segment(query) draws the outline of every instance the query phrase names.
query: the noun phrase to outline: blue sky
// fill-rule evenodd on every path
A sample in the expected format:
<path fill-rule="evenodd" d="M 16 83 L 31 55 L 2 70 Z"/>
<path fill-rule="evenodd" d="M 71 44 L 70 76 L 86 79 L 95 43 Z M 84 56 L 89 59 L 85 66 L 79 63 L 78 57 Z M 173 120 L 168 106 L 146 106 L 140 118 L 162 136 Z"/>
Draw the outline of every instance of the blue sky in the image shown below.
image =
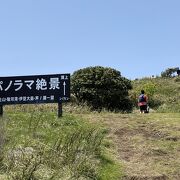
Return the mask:
<path fill-rule="evenodd" d="M 121 71 L 122 75 L 131 79 L 153 75 L 158 75 L 165 69 L 169 67 L 180 67 L 180 0 L 50 0 L 0 0 L 0 76 L 65 73 L 71 73 L 81 68 L 98 65 L 107 67 L 111 67 Z"/>

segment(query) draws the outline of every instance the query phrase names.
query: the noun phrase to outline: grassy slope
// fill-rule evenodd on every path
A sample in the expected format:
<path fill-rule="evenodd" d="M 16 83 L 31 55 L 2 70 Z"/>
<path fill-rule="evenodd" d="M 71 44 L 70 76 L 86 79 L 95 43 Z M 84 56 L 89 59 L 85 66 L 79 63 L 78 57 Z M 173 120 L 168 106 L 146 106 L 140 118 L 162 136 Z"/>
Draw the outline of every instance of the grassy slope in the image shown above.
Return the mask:
<path fill-rule="evenodd" d="M 100 122 L 106 126 L 109 130 L 108 140 L 112 141 L 112 144 L 110 146 L 110 150 L 116 155 L 116 159 L 124 164 L 124 179 L 168 179 L 175 180 L 180 179 L 180 113 L 167 113 L 137 114 L 124 114 L 104 113 L 99 114 L 84 114 L 83 116 L 87 118 L 93 122 Z"/>
<path fill-rule="evenodd" d="M 52 110 L 56 110 L 54 106 L 40 106 L 39 108 L 32 106 L 23 106 L 20 108 L 14 109 L 7 107 L 5 117 L 7 124 L 6 138 L 7 144 L 5 153 L 19 145 L 22 147 L 33 147 L 35 150 L 37 146 L 43 148 L 44 144 L 52 147 L 51 145 L 57 137 L 58 135 L 62 134 L 66 137 L 74 132 L 74 128 L 82 131 L 83 134 L 93 128 L 101 130 L 102 134 L 107 136 L 103 142 L 103 153 L 94 156 L 94 151 L 89 154 L 88 161 L 89 163 L 84 166 L 93 171 L 87 171 L 86 168 L 79 172 L 81 175 L 85 173 L 84 179 L 114 180 L 123 179 L 180 179 L 180 121 L 180 113 L 159 113 L 141 114 L 137 113 L 127 114 L 113 113 L 103 112 L 99 113 L 95 112 L 90 112 L 83 107 L 81 109 L 69 106 L 64 107 L 65 113 L 63 119 L 60 120 L 56 118 L 55 112 L 49 112 Z M 44 179 L 51 175 L 52 171 L 45 164 L 39 173 L 44 174 Z M 69 171 L 66 166 L 61 174 L 65 176 L 61 179 L 66 179 L 71 171 Z M 91 147 L 92 138 L 85 147 L 82 145 L 85 149 Z M 68 167 L 76 171 L 76 163 L 75 167 L 70 165 Z M 60 171 L 56 168 L 63 166 L 55 166 L 55 171 Z M 12 169 L 11 175 L 13 173 L 18 169 Z M 0 179 L 5 179 L 3 174 Z M 81 142 L 87 141 L 82 139 Z M 90 175 L 94 175 L 92 179 Z M 77 142 L 75 140 L 74 146 Z M 2 173 L 6 171 L 1 170 Z M 29 113 L 33 111 L 33 114 Z"/>
<path fill-rule="evenodd" d="M 74 129 L 83 127 L 82 133 L 88 131 L 95 127 L 100 130 L 105 128 L 105 132 L 103 129 L 103 135 L 106 131 L 106 138 L 103 142 L 105 148 L 101 155 L 89 154 L 89 164 L 84 164 L 82 169 L 85 174 L 85 179 L 92 179 L 91 176 L 93 174 L 94 179 L 107 180 L 126 179 L 180 179 L 180 175 L 179 171 L 180 167 L 180 113 L 153 113 L 141 115 L 137 113 L 127 114 L 118 114 L 105 112 L 99 113 L 92 113 L 85 109 L 85 106 L 81 109 L 75 107 L 67 106 L 63 109 L 66 111 L 65 115 L 60 122 L 56 117 L 56 107 L 47 105 L 43 106 L 22 106 L 21 108 L 7 107 L 5 116 L 6 128 L 6 149 L 5 153 L 18 146 L 35 147 L 40 147 L 40 150 L 45 145 L 52 147 L 53 141 L 60 134 L 64 134 L 66 138 L 71 132 Z M 156 91 L 153 96 L 160 100 L 162 104 L 158 109 L 159 112 L 180 112 L 180 83 L 173 80 L 175 79 L 164 79 L 159 78 L 155 79 L 145 79 L 134 81 L 134 89 L 135 91 L 143 88 L 144 84 L 151 83 L 156 84 Z M 41 174 L 44 173 L 44 179 L 52 173 L 52 169 L 48 169 L 47 166 L 41 167 Z M 73 167 L 70 164 L 61 174 L 67 177 L 72 173 L 71 171 Z M 9 171 L 6 169 L 2 169 L 0 174 Z M 4 179 L 5 175 L 0 175 L 0 179 Z M 55 173 L 59 167 L 55 165 Z M 121 162 L 123 165 L 124 173 L 122 171 Z M 120 178 L 123 174 L 124 174 L 124 178 Z M 114 159 L 110 158 L 113 154 Z M 89 146 L 83 146 L 85 149 Z M 83 174 L 81 170 L 79 174 Z M 65 179 L 62 175 L 61 179 Z M 90 164 L 93 164 L 92 169 Z M 13 168 L 11 174 L 15 169 Z"/>
<path fill-rule="evenodd" d="M 102 126 L 100 125 L 90 123 L 83 118 L 74 114 L 67 112 L 65 112 L 63 118 L 58 119 L 56 115 L 56 106 L 52 105 L 36 106 L 10 106 L 5 108 L 5 113 L 3 118 L 0 118 L 2 128 L 4 125 L 4 131 L 0 130 L 2 140 L 2 134 L 5 134 L 5 139 L 4 149 L 1 153 L 0 164 L 0 179 L 6 179 L 8 175 L 11 179 L 28 179 L 30 174 L 32 179 L 34 178 L 47 180 L 51 178 L 54 179 L 97 179 L 102 180 L 115 179 L 119 179 L 121 175 L 120 166 L 116 163 L 112 159 L 105 149 L 101 142 L 106 132 Z M 72 107 L 70 107 L 71 111 Z M 32 169 L 36 168 L 36 170 Z"/>
<path fill-rule="evenodd" d="M 137 94 L 136 95 L 137 97 L 141 89 L 147 89 L 147 93 L 149 89 L 152 90 L 149 86 L 148 88 L 148 84 L 150 85 L 154 85 L 154 89 L 155 91 L 153 96 L 149 96 L 150 100 L 152 98 L 156 100 L 154 101 L 158 101 L 162 104 L 161 105 L 157 110 L 160 112 L 180 112 L 180 81 L 176 81 L 177 78 L 157 78 L 153 79 L 145 78 L 146 79 L 142 79 L 133 81 L 133 92 Z"/>
<path fill-rule="evenodd" d="M 98 114 L 88 113 L 80 114 L 84 118 L 88 118 L 91 122 L 95 123 L 99 122 L 109 129 L 107 140 L 113 143 L 107 143 L 107 147 L 109 147 L 109 151 L 115 155 L 117 160 L 124 163 L 124 179 L 180 179 L 180 114 L 176 112 L 180 112 L 180 82 L 175 81 L 175 78 L 169 78 L 165 79 L 159 78 L 153 79 L 142 79 L 133 82 L 134 91 L 137 97 L 141 89 L 147 88 L 147 90 L 154 90 L 152 97 L 150 95 L 149 98 L 157 99 L 161 104 L 157 109 L 157 112 L 165 112 L 163 113 L 153 113 L 142 115 L 137 113 L 127 114 L 102 113 Z M 155 85 L 153 89 L 151 88 Z"/>

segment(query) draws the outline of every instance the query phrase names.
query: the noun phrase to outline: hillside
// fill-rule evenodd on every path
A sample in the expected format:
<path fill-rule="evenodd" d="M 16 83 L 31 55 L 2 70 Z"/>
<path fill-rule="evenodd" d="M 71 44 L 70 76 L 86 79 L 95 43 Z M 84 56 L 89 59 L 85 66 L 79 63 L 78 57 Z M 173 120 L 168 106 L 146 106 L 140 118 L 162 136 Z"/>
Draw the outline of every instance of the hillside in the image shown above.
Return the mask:
<path fill-rule="evenodd" d="M 159 112 L 180 112 L 180 77 L 168 78 L 162 78 L 158 77 L 160 78 L 152 78 L 154 79 L 147 78 L 136 80 L 133 81 L 133 89 L 130 93 L 133 100 L 137 102 L 137 98 L 141 89 L 144 89 L 148 95 L 149 97 L 150 108 L 151 108 Z"/>
<path fill-rule="evenodd" d="M 65 111 L 62 118 L 57 118 L 57 106 L 52 104 L 50 105 L 38 105 L 6 106 L 5 109 L 4 116 L 0 118 L 0 180 L 47 180 L 86 179 L 101 179 L 113 177 L 120 176 L 119 165 L 116 165 L 111 159 L 111 157 L 105 155 L 104 146 L 103 144 L 106 131 L 101 125 L 89 123 L 86 119 L 76 115 Z M 74 107 L 67 106 L 72 110 Z M 110 170 L 114 173 L 109 173 Z"/>
<path fill-rule="evenodd" d="M 63 109 L 64 113 L 62 118 L 57 118 L 57 105 L 26 105 L 6 106 L 4 110 L 4 116 L 0 118 L 0 179 L 21 180 L 31 179 L 46 180 L 52 179 L 57 180 L 64 180 L 68 179 L 79 180 L 91 179 L 104 180 L 166 180 L 176 180 L 180 179 L 180 115 L 180 82 L 178 78 L 172 78 L 164 79 L 160 78 L 150 79 L 147 78 L 133 81 L 133 90 L 131 90 L 130 95 L 135 105 L 136 103 L 138 94 L 141 89 L 145 89 L 149 97 L 151 110 L 149 114 L 139 114 L 137 109 L 130 113 L 116 113 L 105 111 L 100 112 L 90 111 L 88 107 L 84 106 L 78 106 L 74 104 L 64 104 Z"/>
<path fill-rule="evenodd" d="M 87 114 L 83 117 L 88 117 L 90 121 L 100 122 L 108 128 L 109 134 L 107 138 L 111 143 L 110 149 L 115 155 L 117 160 L 118 160 L 122 163 L 124 171 L 124 175 L 123 180 L 165 180 L 167 179 L 176 180 L 180 179 L 180 122 L 180 114 L 167 113 L 139 114 L 135 113 L 131 114 L 125 114 L 103 113 L 98 115 L 96 114 Z"/>
<path fill-rule="evenodd" d="M 0 179 L 19 179 L 25 180 L 28 179 L 41 179 L 45 180 L 54 179 L 70 179 L 79 180 L 83 179 L 114 180 L 121 180 L 141 179 L 154 180 L 158 179 L 167 180 L 178 180 L 180 177 L 179 171 L 180 167 L 180 113 L 153 113 L 145 114 L 133 113 L 127 114 L 104 112 L 91 112 L 85 107 L 77 107 L 69 105 L 64 106 L 64 116 L 60 120 L 56 116 L 56 105 L 32 106 L 26 106 L 6 107 L 6 111 L 5 115 L 1 121 L 1 148 L 0 171 Z"/>

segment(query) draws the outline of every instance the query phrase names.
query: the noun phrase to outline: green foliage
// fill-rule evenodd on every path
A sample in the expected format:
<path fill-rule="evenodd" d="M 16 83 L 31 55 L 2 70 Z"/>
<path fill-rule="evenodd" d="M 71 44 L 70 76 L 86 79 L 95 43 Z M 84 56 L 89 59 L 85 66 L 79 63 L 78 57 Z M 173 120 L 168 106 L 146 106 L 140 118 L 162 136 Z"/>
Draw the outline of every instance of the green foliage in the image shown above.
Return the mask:
<path fill-rule="evenodd" d="M 176 82 L 180 82 L 180 76 L 176 76 L 178 77 L 175 77 L 174 81 Z"/>
<path fill-rule="evenodd" d="M 151 107 L 151 108 L 159 106 L 159 102 L 156 97 L 157 87 L 158 86 L 155 82 L 147 80 L 143 80 L 142 81 L 138 83 L 134 82 L 133 85 L 133 89 L 130 94 L 131 100 L 132 100 L 135 107 L 137 107 L 138 98 L 142 89 L 146 92 L 145 93 L 148 97 L 148 102 Z M 143 83 L 141 82 L 143 81 Z"/>
<path fill-rule="evenodd" d="M 111 179 L 116 180 L 123 179 L 123 175 L 125 175 L 120 171 L 122 170 L 122 166 L 120 164 L 114 163 L 114 161 L 113 160 L 108 157 L 110 156 L 104 155 L 102 157 L 101 155 L 101 160 L 103 167 L 100 171 L 101 171 L 101 173 L 98 179 L 99 180 L 109 180 Z"/>
<path fill-rule="evenodd" d="M 148 96 L 153 96 L 155 93 L 157 89 L 156 86 L 157 86 L 156 83 L 152 82 L 147 82 L 149 83 L 144 84 L 143 88 Z"/>
<path fill-rule="evenodd" d="M 175 68 L 169 68 L 164 71 L 161 73 L 161 77 L 172 77 L 173 74 L 177 72 L 178 69 L 179 71 L 179 68 L 177 67 Z"/>
<path fill-rule="evenodd" d="M 37 112 L 36 111 L 29 113 L 23 113 L 19 112 L 11 114 L 8 118 L 4 117 L 0 121 L 8 121 L 6 128 L 7 133 L 6 142 L 1 150 L 2 150 L 0 162 L 0 174 L 5 174 L 11 179 L 17 180 L 32 179 L 97 179 L 99 176 L 99 168 L 102 166 L 100 161 L 102 141 L 104 137 L 104 131 L 97 127 L 84 121 L 69 115 L 64 116 L 59 120 L 54 113 Z"/>
<path fill-rule="evenodd" d="M 126 111 L 130 111 L 132 107 L 132 105 L 128 97 L 128 90 L 132 89 L 131 83 L 129 80 L 121 76 L 120 72 L 114 69 L 110 68 L 106 68 L 99 66 L 95 66 L 97 67 L 88 67 L 74 72 L 71 79 L 72 87 L 72 92 L 76 97 L 80 104 L 81 103 L 86 103 L 94 109 L 99 110 L 103 108 L 113 111 L 115 110 Z"/>
<path fill-rule="evenodd" d="M 141 89 L 144 89 L 147 95 L 148 95 L 150 108 L 157 110 L 160 112 L 180 112 L 180 85 L 178 79 L 180 78 L 178 77 L 174 78 L 157 78 L 151 79 L 149 78 L 137 80 L 133 81 L 133 90 L 130 91 L 130 97 L 133 102 L 134 106 L 137 107 L 137 99 L 139 95 Z"/>

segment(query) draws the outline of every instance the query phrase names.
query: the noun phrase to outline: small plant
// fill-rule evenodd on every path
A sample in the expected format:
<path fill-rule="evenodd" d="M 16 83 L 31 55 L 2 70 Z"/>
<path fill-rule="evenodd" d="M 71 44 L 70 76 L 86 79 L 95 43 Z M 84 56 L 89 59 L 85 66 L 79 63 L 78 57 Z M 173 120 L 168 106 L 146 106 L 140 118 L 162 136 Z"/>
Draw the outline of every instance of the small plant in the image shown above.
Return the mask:
<path fill-rule="evenodd" d="M 24 148 L 20 147 L 13 150 L 9 151 L 8 156 L 6 160 L 6 165 L 8 170 L 8 174 L 11 179 L 15 180 L 19 180 L 30 179 L 34 180 L 36 179 L 35 174 L 41 164 L 41 156 L 36 153 L 33 149 L 33 148 L 28 147 Z"/>

